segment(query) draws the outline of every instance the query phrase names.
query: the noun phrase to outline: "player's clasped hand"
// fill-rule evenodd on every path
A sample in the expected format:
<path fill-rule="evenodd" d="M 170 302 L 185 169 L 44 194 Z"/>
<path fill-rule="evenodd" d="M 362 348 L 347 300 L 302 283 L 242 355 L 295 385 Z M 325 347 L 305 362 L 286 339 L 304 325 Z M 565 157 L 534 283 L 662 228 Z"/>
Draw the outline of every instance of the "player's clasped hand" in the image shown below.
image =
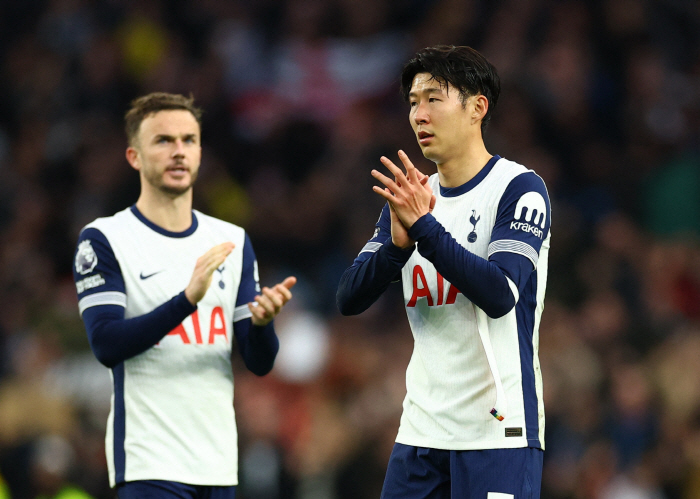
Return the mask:
<path fill-rule="evenodd" d="M 406 169 L 406 174 L 388 158 L 382 156 L 381 161 L 394 176 L 394 181 L 376 170 L 372 170 L 372 175 L 386 187 L 374 186 L 373 190 L 387 200 L 396 215 L 406 229 L 410 228 L 419 218 L 428 213 L 435 207 L 436 198 L 428 182 L 428 177 L 416 169 L 404 151 L 399 151 L 399 156 Z"/>
<path fill-rule="evenodd" d="M 255 297 L 255 302 L 247 304 L 252 314 L 252 324 L 258 326 L 264 326 L 271 322 L 280 311 L 285 304 L 292 298 L 291 288 L 295 285 L 297 281 L 296 277 L 291 276 L 286 278 L 283 282 L 277 284 L 271 288 L 267 287 L 262 287 L 262 294 Z"/>
<path fill-rule="evenodd" d="M 226 242 L 213 247 L 197 260 L 190 282 L 185 290 L 185 295 L 190 302 L 195 305 L 204 297 L 212 281 L 214 271 L 222 265 L 235 246 L 233 242 Z"/>

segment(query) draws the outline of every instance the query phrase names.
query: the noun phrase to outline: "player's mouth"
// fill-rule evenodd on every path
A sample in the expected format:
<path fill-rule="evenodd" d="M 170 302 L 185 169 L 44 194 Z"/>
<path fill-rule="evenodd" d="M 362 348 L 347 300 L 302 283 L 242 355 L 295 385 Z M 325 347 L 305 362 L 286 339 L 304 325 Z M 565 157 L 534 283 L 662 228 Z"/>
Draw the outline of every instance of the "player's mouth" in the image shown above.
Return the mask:
<path fill-rule="evenodd" d="M 419 131 L 417 134 L 418 140 L 421 145 L 428 145 L 431 141 L 434 136 L 424 131 Z"/>
<path fill-rule="evenodd" d="M 178 177 L 184 176 L 187 172 L 188 174 L 190 169 L 185 166 L 180 164 L 175 164 L 177 165 L 173 165 L 166 168 L 166 172 L 173 176 Z"/>

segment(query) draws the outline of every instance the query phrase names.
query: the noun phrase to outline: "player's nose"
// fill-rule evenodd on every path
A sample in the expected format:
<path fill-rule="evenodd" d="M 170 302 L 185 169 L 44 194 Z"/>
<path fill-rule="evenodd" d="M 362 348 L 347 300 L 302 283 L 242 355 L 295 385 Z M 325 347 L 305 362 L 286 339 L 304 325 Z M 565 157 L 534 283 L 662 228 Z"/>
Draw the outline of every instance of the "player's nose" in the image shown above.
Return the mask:
<path fill-rule="evenodd" d="M 185 151 L 184 142 L 180 139 L 176 139 L 174 143 L 175 146 L 173 150 L 173 156 L 175 157 L 179 157 L 184 156 L 184 149 Z"/>
<path fill-rule="evenodd" d="M 413 119 L 415 123 L 420 124 L 429 122 L 429 116 L 427 110 L 427 106 L 423 103 L 418 103 L 414 112 Z"/>

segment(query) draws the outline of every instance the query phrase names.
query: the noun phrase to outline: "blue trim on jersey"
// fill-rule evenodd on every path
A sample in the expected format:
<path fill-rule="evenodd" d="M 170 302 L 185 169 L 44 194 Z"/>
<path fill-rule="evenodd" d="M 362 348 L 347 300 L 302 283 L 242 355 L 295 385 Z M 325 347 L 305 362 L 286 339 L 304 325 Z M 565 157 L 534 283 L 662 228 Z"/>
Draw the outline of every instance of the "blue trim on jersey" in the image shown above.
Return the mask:
<path fill-rule="evenodd" d="M 112 369 L 114 384 L 114 409 L 113 432 L 113 437 L 115 476 L 116 484 L 125 481 L 125 465 L 126 457 L 124 445 L 126 432 L 124 390 L 124 364 L 120 363 Z"/>
<path fill-rule="evenodd" d="M 255 275 L 254 271 L 255 267 L 256 257 L 251 240 L 246 232 L 242 258 L 242 267 L 238 292 L 235 306 L 237 307 L 253 301 L 256 295 L 260 293 L 259 283 L 255 279 Z"/>
<path fill-rule="evenodd" d="M 470 191 L 480 183 L 490 172 L 497 161 L 502 158 L 498 155 L 494 155 L 487 163 L 477 174 L 477 175 L 461 186 L 450 188 L 440 186 L 440 194 L 444 197 L 455 197 Z"/>
<path fill-rule="evenodd" d="M 533 337 L 537 296 L 537 269 L 531 275 L 529 280 L 521 294 L 520 299 L 516 307 L 516 317 L 521 365 L 522 385 L 526 431 L 525 435 L 531 447 L 543 448 L 539 438 L 538 399 L 535 384 L 535 377 L 533 361 L 534 350 Z"/>
<path fill-rule="evenodd" d="M 167 237 L 182 238 L 189 236 L 195 232 L 198 226 L 198 220 L 193 210 L 192 212 L 192 225 L 184 231 L 180 232 L 175 232 L 169 231 L 155 224 L 146 218 L 138 209 L 135 204 L 130 207 L 132 213 L 144 224 L 156 232 Z"/>

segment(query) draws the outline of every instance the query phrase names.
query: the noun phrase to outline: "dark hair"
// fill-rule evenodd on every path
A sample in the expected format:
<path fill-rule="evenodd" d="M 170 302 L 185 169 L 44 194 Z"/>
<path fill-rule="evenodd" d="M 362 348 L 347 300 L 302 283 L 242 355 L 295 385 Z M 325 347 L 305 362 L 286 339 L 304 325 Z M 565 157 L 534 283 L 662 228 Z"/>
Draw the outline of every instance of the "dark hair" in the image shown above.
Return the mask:
<path fill-rule="evenodd" d="M 131 101 L 131 107 L 125 115 L 125 129 L 129 145 L 134 145 L 136 140 L 141 123 L 146 117 L 157 112 L 167 110 L 185 110 L 190 112 L 196 119 L 201 129 L 201 124 L 202 110 L 194 105 L 194 98 L 191 94 L 189 98 L 179 94 L 173 94 L 162 92 L 154 92 Z"/>
<path fill-rule="evenodd" d="M 408 101 L 414 77 L 420 73 L 429 73 L 441 86 L 449 84 L 459 91 L 460 98 L 464 104 L 468 97 L 481 94 L 487 98 L 489 105 L 487 112 L 482 121 L 481 128 L 483 133 L 490 120 L 497 103 L 500 92 L 500 79 L 494 66 L 481 54 L 473 48 L 466 46 L 438 45 L 422 49 L 404 66 L 401 77 L 401 92 L 404 100 Z"/>

